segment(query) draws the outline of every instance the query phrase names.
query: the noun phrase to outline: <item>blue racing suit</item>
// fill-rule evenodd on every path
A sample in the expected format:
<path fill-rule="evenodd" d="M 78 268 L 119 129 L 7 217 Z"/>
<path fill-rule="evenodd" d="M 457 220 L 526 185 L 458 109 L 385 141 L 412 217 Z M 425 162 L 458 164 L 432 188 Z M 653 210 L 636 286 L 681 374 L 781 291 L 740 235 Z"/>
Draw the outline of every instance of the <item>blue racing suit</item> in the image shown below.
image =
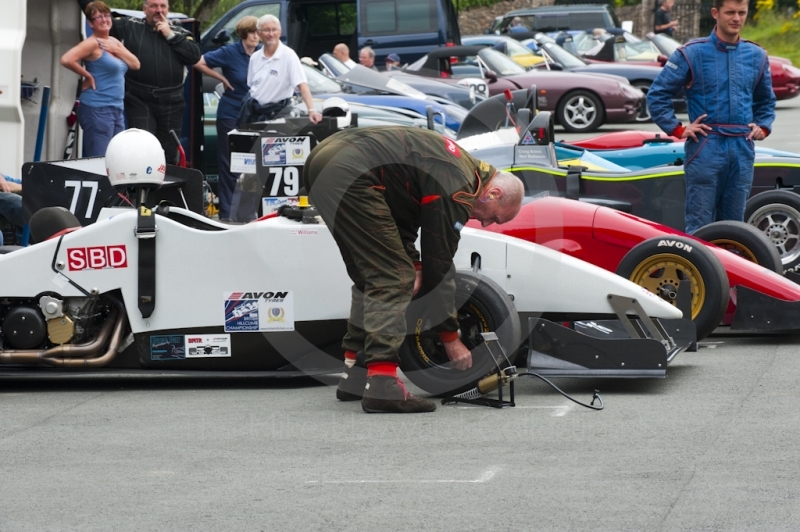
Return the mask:
<path fill-rule="evenodd" d="M 708 114 L 703 123 L 712 127 L 707 136 L 697 135 L 698 143 L 687 137 L 685 144 L 686 220 L 685 232 L 690 233 L 716 220 L 742 220 L 753 178 L 754 142 L 746 138 L 750 132 L 749 123 L 756 123 L 768 135 L 775 117 L 775 98 L 772 88 L 767 52 L 756 44 L 742 39 L 734 44 L 723 42 L 713 30 L 709 37 L 690 41 L 673 53 L 647 93 L 647 103 L 653 120 L 664 132 L 678 136 L 683 132 L 683 126 L 675 116 L 671 99 L 681 88 L 685 88 L 689 118 L 692 122 L 704 114 Z"/>

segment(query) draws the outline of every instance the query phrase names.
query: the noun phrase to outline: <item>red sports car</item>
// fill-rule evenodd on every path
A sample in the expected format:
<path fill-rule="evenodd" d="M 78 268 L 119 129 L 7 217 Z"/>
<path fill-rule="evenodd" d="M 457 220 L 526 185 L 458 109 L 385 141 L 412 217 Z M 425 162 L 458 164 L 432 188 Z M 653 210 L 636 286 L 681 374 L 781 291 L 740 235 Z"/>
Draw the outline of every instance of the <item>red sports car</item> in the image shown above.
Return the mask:
<path fill-rule="evenodd" d="M 645 41 L 627 32 L 615 34 L 608 34 L 602 39 L 593 41 L 591 34 L 573 35 L 577 50 L 587 59 L 605 61 L 623 61 L 647 64 L 663 65 L 667 59 L 681 44 L 665 34 L 657 34 L 649 33 Z M 799 94 L 800 86 L 800 69 L 794 67 L 789 59 L 776 56 L 769 56 L 770 70 L 774 94 L 778 100 L 793 98 Z"/>
<path fill-rule="evenodd" d="M 780 269 L 780 261 L 775 255 L 769 256 L 771 247 L 754 228 L 735 222 L 719 222 L 705 228 L 704 237 L 720 246 L 711 245 L 666 226 L 596 204 L 550 196 L 545 196 L 525 204 L 517 217 L 507 224 L 489 226 L 488 230 L 520 238 L 546 246 L 620 274 L 689 311 L 697 327 L 698 340 L 708 335 L 722 322 L 735 329 L 750 330 L 778 330 L 797 329 L 800 321 L 800 285 L 752 261 L 756 260 L 767 266 Z M 473 220 L 469 225 L 476 228 L 481 226 Z"/>
<path fill-rule="evenodd" d="M 778 100 L 793 98 L 798 95 L 800 87 L 800 69 L 793 67 L 790 59 L 770 55 L 769 58 L 773 89 L 775 95 Z M 681 44 L 669 37 L 663 34 L 654 34 L 650 33 L 646 36 L 661 52 L 664 56 L 669 57 Z"/>

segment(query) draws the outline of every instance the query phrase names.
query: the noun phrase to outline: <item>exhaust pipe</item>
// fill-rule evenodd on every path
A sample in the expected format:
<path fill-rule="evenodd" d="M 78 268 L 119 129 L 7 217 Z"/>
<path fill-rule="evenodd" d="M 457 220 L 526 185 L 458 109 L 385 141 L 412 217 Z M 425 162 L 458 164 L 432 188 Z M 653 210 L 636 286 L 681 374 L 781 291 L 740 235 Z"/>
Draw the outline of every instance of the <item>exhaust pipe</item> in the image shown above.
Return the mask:
<path fill-rule="evenodd" d="M 56 367 L 83 368 L 90 368 L 103 367 L 114 359 L 121 343 L 124 330 L 125 314 L 119 301 L 113 299 L 116 306 L 106 319 L 100 332 L 95 339 L 87 343 L 78 345 L 62 345 L 46 350 L 16 350 L 0 351 L 0 364 L 42 364 Z M 102 348 L 109 341 L 105 354 L 99 355 Z"/>

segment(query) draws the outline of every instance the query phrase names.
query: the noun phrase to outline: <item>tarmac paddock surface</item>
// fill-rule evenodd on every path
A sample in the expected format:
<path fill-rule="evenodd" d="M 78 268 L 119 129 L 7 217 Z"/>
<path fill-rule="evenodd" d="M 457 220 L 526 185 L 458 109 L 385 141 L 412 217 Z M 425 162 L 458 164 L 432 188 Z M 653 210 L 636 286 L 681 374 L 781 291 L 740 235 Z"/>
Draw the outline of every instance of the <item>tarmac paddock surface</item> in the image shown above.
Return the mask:
<path fill-rule="evenodd" d="M 597 388 L 606 406 L 598 413 L 573 404 L 538 380 L 520 377 L 516 385 L 516 407 L 501 410 L 467 405 L 439 405 L 436 413 L 412 415 L 370 415 L 362 412 L 359 403 L 341 403 L 334 398 L 335 378 L 284 380 L 241 378 L 235 379 L 99 378 L 71 381 L 0 379 L 0 452 L 4 457 L 0 530 L 216 529 L 389 530 L 789 530 L 800 520 L 800 412 L 800 355 L 797 335 L 757 337 L 724 334 L 706 339 L 697 352 L 679 354 L 663 380 L 555 379 L 562 390 L 587 403 Z"/>

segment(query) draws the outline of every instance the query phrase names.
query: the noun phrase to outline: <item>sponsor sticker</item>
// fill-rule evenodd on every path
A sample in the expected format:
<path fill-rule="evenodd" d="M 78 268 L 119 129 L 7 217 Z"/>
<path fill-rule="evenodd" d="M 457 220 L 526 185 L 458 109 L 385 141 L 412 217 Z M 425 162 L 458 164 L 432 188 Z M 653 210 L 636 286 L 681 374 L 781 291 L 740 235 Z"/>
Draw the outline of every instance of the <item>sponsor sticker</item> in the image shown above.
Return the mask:
<path fill-rule="evenodd" d="M 310 152 L 310 137 L 265 137 L 261 139 L 261 144 L 262 166 L 304 165 L 307 157 Z"/>
<path fill-rule="evenodd" d="M 293 296 L 291 291 L 261 291 L 226 292 L 223 294 L 224 306 L 225 332 L 294 331 Z"/>
<path fill-rule="evenodd" d="M 210 335 L 185 335 L 185 348 L 186 358 L 231 357 L 231 343 L 230 334 L 212 334 Z"/>
<path fill-rule="evenodd" d="M 297 206 L 298 202 L 298 197 L 262 197 L 262 213 L 265 215 L 275 212 L 283 205 Z"/>
<path fill-rule="evenodd" d="M 67 248 L 67 258 L 68 266 L 70 271 L 79 271 L 87 269 L 127 268 L 127 254 L 125 245 L 113 245 L 111 246 L 98 246 L 74 248 Z"/>
<path fill-rule="evenodd" d="M 231 152 L 230 170 L 234 173 L 243 173 L 256 174 L 256 155 L 251 153 L 235 152 Z"/>
<path fill-rule="evenodd" d="M 447 138 L 443 138 L 447 151 L 456 157 L 460 159 L 460 150 L 457 144 L 453 141 Z"/>
<path fill-rule="evenodd" d="M 150 336 L 150 357 L 152 361 L 181 360 L 186 358 L 185 351 L 184 335 L 165 335 L 161 336 Z"/>
<path fill-rule="evenodd" d="M 520 144 L 525 145 L 535 145 L 536 141 L 530 131 L 527 131 L 524 136 L 520 143 Z"/>

